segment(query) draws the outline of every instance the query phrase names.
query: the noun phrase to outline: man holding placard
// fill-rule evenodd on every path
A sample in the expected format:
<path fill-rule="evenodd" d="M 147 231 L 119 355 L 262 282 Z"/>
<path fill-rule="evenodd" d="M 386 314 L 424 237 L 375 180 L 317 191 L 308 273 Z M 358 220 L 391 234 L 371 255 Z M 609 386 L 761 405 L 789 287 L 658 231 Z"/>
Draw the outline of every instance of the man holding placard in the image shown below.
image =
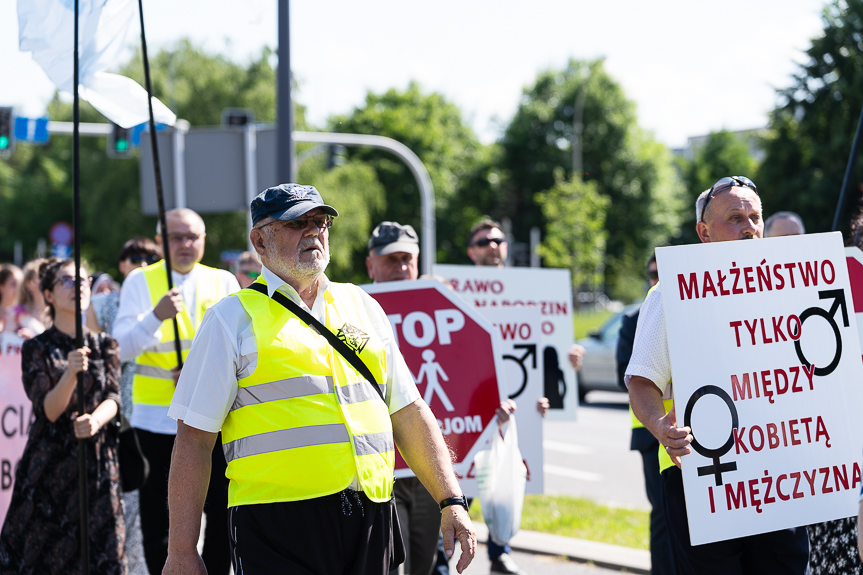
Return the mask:
<path fill-rule="evenodd" d="M 641 309 L 632 356 L 625 378 L 634 414 L 660 442 L 660 467 L 664 488 L 666 516 L 671 534 L 676 566 L 679 573 L 703 574 L 708 573 L 777 573 L 802 574 L 806 572 L 808 561 L 808 538 L 805 526 L 697 545 L 691 543 L 680 458 L 693 452 L 691 427 L 683 425 L 683 417 L 678 418 L 674 407 L 667 414 L 663 406 L 663 399 L 671 399 L 671 360 L 660 288 L 658 284 L 649 294 Z M 755 184 L 745 177 L 725 177 L 700 195 L 696 203 L 697 233 L 703 243 L 710 243 L 763 238 L 762 208 Z M 697 357 L 705 357 L 713 353 L 710 337 L 719 338 L 705 328 L 703 335 L 703 351 Z M 724 492 L 717 489 L 717 506 L 721 505 Z"/>

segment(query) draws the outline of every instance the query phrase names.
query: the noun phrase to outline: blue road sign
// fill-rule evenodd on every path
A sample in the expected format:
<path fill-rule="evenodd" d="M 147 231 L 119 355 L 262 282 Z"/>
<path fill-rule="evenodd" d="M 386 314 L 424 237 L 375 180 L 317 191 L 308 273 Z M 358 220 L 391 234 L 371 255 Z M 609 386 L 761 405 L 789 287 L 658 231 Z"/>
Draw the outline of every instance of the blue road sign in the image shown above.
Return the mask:
<path fill-rule="evenodd" d="M 148 128 L 150 122 L 144 122 L 144 123 L 137 125 L 132 128 L 131 142 L 133 146 L 139 147 L 140 145 L 141 134 L 142 134 L 144 130 Z M 160 123 L 156 124 L 156 128 L 157 132 L 168 128 L 168 126 Z"/>
<path fill-rule="evenodd" d="M 48 118 L 38 118 L 34 119 L 30 118 L 16 117 L 14 131 L 16 140 L 34 143 L 47 143 L 49 139 L 48 124 Z"/>

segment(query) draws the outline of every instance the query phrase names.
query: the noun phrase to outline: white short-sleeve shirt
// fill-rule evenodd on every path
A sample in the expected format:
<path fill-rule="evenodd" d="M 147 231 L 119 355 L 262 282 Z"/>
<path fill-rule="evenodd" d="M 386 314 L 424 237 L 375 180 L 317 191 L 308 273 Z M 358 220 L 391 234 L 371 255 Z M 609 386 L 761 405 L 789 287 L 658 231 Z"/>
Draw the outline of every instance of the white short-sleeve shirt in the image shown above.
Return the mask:
<path fill-rule="evenodd" d="M 258 349 L 252 326 L 252 320 L 237 297 L 227 297 L 210 308 L 197 332 L 176 388 L 168 415 L 192 427 L 213 433 L 219 431 L 237 394 L 239 380 L 253 374 L 257 365 Z M 362 299 L 375 330 L 387 351 L 387 366 L 386 397 L 390 415 L 420 398 L 413 376 L 396 344 L 391 325 L 383 309 L 374 299 L 358 288 L 361 293 Z M 322 322 L 326 324 L 326 310 L 323 296 L 330 283 L 322 274 L 317 296 L 310 310 L 294 289 L 265 267 L 262 270 L 270 296 L 278 290 Z"/>
<path fill-rule="evenodd" d="M 663 399 L 671 399 L 671 383 L 672 375 L 671 364 L 660 288 L 658 284 L 649 293 L 640 309 L 634 342 L 632 355 L 625 374 L 624 381 L 627 387 L 632 376 L 644 377 L 652 382 L 659 388 L 663 395 Z"/>
<path fill-rule="evenodd" d="M 161 341 L 163 322 L 156 317 L 146 277 L 140 269 L 132 271 L 123 283 L 118 311 L 112 330 L 112 336 L 119 342 L 121 361 L 132 361 L 147 349 Z M 139 404 L 134 406 L 131 421 L 133 427 L 161 434 L 176 434 L 176 422 L 168 416 L 168 406 Z M 197 322 L 197 312 L 196 297 L 199 267 L 195 266 L 187 275 L 172 271 L 172 281 L 174 286 L 179 288 L 187 311 L 193 324 Z M 239 291 L 240 287 L 236 277 L 228 271 L 217 269 L 218 293 L 229 294 Z"/>

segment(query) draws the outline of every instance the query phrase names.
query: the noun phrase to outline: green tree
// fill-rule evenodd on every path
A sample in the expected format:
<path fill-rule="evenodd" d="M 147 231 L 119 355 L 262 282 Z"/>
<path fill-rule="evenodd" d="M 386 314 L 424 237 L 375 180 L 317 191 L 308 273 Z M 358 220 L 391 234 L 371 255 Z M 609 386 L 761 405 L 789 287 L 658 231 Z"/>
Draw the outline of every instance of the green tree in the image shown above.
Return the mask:
<path fill-rule="evenodd" d="M 809 61 L 801 66 L 791 85 L 779 93 L 780 103 L 770 116 L 769 131 L 764 143 L 766 155 L 758 172 L 757 182 L 766 213 L 790 209 L 801 215 L 808 230 L 815 232 L 831 229 L 851 145 L 863 102 L 863 0 L 834 0 L 823 11 L 823 34 L 812 40 L 807 53 Z M 842 226 L 846 230 L 848 218 L 860 205 L 860 184 L 863 179 L 863 164 L 858 157 L 850 186 L 854 198 Z"/>
<path fill-rule="evenodd" d="M 679 233 L 672 242 L 676 244 L 700 243 L 695 228 L 695 203 L 698 197 L 704 190 L 708 189 L 720 178 L 733 175 L 744 175 L 754 179 L 757 163 L 751 154 L 747 141 L 735 134 L 727 131 L 711 132 L 704 144 L 696 149 L 693 160 L 681 159 L 680 163 L 686 190 L 685 207 Z"/>
<path fill-rule="evenodd" d="M 541 73 L 534 84 L 525 90 L 518 111 L 502 137 L 502 164 L 505 170 L 502 204 L 513 221 L 516 239 L 526 242 L 530 227 L 537 226 L 547 231 L 547 215 L 535 204 L 536 193 L 555 186 L 555 168 L 562 168 L 572 175 L 573 163 L 573 126 L 579 105 L 583 106 L 581 142 L 584 182 L 596 182 L 597 192 L 609 200 L 605 225 L 607 233 L 604 279 L 604 287 L 612 296 L 621 297 L 632 292 L 630 284 L 641 286 L 643 265 L 655 246 L 663 244 L 678 229 L 681 204 L 682 188 L 669 151 L 638 127 L 634 104 L 628 100 L 620 87 L 605 71 L 602 60 L 588 62 L 571 60 L 563 70 L 551 70 Z"/>
<path fill-rule="evenodd" d="M 603 268 L 607 233 L 605 223 L 609 199 L 599 193 L 597 181 L 584 182 L 577 174 L 568 180 L 563 179 L 563 169 L 559 168 L 555 171 L 556 184 L 547 191 L 539 193 L 535 199 L 547 220 L 546 234 L 540 247 L 540 253 L 549 267 L 568 268 L 571 272 L 573 285 L 584 291 L 594 291 L 603 283 Z"/>
<path fill-rule="evenodd" d="M 223 56 L 207 54 L 184 39 L 174 47 L 160 51 L 150 60 L 154 94 L 194 126 L 218 124 L 224 107 L 245 107 L 253 110 L 258 121 L 273 121 L 275 110 L 275 72 L 269 65 L 269 48 L 246 66 L 232 62 Z M 22 240 L 26 258 L 33 257 L 38 238 L 46 238 L 50 227 L 55 221 L 72 221 L 72 160 L 71 137 L 55 136 L 47 146 L 36 146 L 20 143 L 9 162 L 0 162 L 0 261 L 11 260 L 15 240 Z M 140 212 L 139 159 L 117 160 L 107 158 L 105 138 L 81 137 L 82 249 L 85 258 L 96 268 L 105 270 L 119 278 L 116 258 L 122 244 L 133 235 L 154 236 L 156 217 L 144 217 Z M 353 255 L 364 250 L 370 231 L 371 211 L 379 208 L 382 192 L 374 172 L 357 160 L 328 172 L 317 158 L 302 167 L 300 176 L 321 189 L 326 199 L 339 206 L 345 215 L 333 230 L 333 238 L 341 248 L 333 257 L 331 276 L 337 280 L 357 280 L 365 277 L 361 260 L 354 262 Z M 208 230 L 204 264 L 219 265 L 220 253 L 228 249 L 246 249 L 246 212 L 203 215 Z M 53 120 L 72 121 L 72 105 L 55 97 L 47 110 Z M 138 54 L 120 72 L 143 82 L 142 64 Z M 105 122 L 104 118 L 86 103 L 81 103 L 82 122 Z M 303 106 L 295 106 L 297 129 L 308 129 Z"/>
<path fill-rule="evenodd" d="M 466 262 L 465 250 L 468 230 L 482 214 L 490 212 L 488 204 L 494 202 L 488 189 L 493 185 L 490 181 L 492 152 L 483 147 L 470 127 L 466 124 L 458 107 L 438 93 L 424 94 L 418 84 L 411 82 L 405 91 L 392 89 L 382 94 L 368 93 L 365 104 L 347 115 L 332 118 L 329 125 L 333 131 L 388 136 L 404 144 L 417 154 L 428 170 L 434 188 L 437 219 L 438 261 Z M 386 192 L 385 203 L 372 214 L 375 221 L 392 220 L 411 225 L 420 231 L 420 204 L 418 187 L 408 168 L 399 160 L 387 152 L 355 147 L 350 153 L 352 158 L 362 159 L 373 167 Z"/>

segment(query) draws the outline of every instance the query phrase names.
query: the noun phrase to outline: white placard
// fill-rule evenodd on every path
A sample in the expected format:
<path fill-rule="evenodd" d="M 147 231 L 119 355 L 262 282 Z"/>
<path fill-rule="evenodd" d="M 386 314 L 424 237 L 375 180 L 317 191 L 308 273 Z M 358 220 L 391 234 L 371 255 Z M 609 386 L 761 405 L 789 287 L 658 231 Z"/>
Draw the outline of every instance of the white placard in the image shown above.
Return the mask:
<path fill-rule="evenodd" d="M 678 425 L 692 426 L 694 452 L 681 460 L 691 541 L 695 545 L 842 518 L 856 515 L 860 480 L 860 458 L 863 445 L 863 366 L 841 233 L 827 233 L 749 241 L 737 241 L 656 249 L 673 375 L 673 389 Z"/>
<path fill-rule="evenodd" d="M 28 438 L 29 429 L 32 423 L 32 403 L 27 396 L 22 385 L 22 377 L 20 348 L 24 340 L 13 334 L 4 334 L 0 339 L 0 374 L 0 527 L 4 520 L 10 503 L 14 483 L 15 471 L 22 455 Z"/>
<path fill-rule="evenodd" d="M 504 309 L 525 308 L 534 310 L 539 316 L 541 334 L 540 345 L 542 350 L 539 356 L 544 366 L 544 395 L 550 399 L 551 407 L 548 418 L 558 420 L 575 420 L 578 398 L 575 373 L 568 363 L 568 353 L 574 341 L 573 329 L 571 276 L 568 270 L 559 269 L 441 265 L 435 265 L 434 273 L 445 278 L 459 295 L 473 305 L 481 312 L 487 308 L 500 308 Z"/>
<path fill-rule="evenodd" d="M 484 308 L 480 313 L 500 331 L 503 372 L 508 396 L 517 403 L 518 439 L 519 448 L 528 471 L 525 494 L 543 493 L 544 488 L 542 439 L 543 435 L 542 416 L 537 407 L 539 398 L 543 396 L 543 376 L 539 342 L 540 320 L 536 313 L 528 308 L 508 309 L 498 308 Z M 459 480 L 463 488 L 469 483 L 471 493 L 477 492 L 475 468 L 471 467 L 466 477 Z M 490 449 L 490 440 L 486 440 L 480 449 Z"/>

